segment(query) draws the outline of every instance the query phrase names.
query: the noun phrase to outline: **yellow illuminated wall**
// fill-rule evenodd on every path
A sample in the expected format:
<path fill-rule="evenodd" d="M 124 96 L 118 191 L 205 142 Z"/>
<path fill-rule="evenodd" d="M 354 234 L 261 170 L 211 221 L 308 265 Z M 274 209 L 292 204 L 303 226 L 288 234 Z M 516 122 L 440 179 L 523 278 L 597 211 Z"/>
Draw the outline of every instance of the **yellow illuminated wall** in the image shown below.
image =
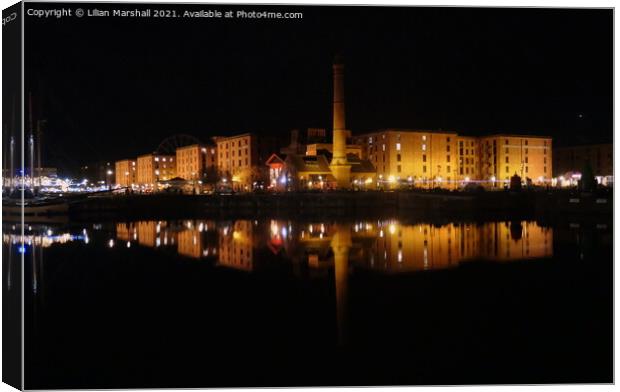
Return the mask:
<path fill-rule="evenodd" d="M 465 183 L 470 180 L 476 180 L 480 179 L 479 170 L 479 138 L 471 137 L 458 136 L 456 145 L 457 163 L 455 177 L 461 184 Z"/>
<path fill-rule="evenodd" d="M 177 176 L 187 180 L 198 180 L 202 177 L 207 166 L 207 162 L 209 157 L 208 154 L 213 150 L 211 155 L 215 155 L 214 147 L 210 147 L 199 145 L 192 145 L 176 149 L 176 160 Z"/>
<path fill-rule="evenodd" d="M 136 183 L 137 168 L 136 167 L 136 160 L 123 160 L 115 162 L 115 180 L 116 184 L 122 187 L 130 187 Z"/>
<path fill-rule="evenodd" d="M 171 155 L 165 155 L 148 154 L 137 157 L 137 171 L 136 182 L 140 185 L 152 187 L 159 181 L 170 180 L 176 176 L 176 157 Z"/>
<path fill-rule="evenodd" d="M 544 185 L 550 182 L 552 170 L 552 138 L 515 135 L 498 135 L 483 137 L 471 137 L 461 136 L 455 133 L 434 131 L 389 129 L 355 137 L 355 141 L 363 147 L 363 155 L 375 165 L 379 179 L 384 185 L 393 186 L 397 183 L 426 187 L 439 187 L 451 189 L 462 186 L 468 181 L 483 181 L 485 186 L 503 187 L 515 173 L 520 175 L 524 183 L 527 177 L 535 184 Z"/>
<path fill-rule="evenodd" d="M 529 178 L 534 184 L 541 185 L 550 184 L 552 176 L 552 139 L 545 137 L 537 137 L 513 135 L 496 135 L 480 138 L 480 173 L 479 178 L 483 180 L 491 180 L 490 186 L 501 187 L 509 182 L 510 178 L 515 174 L 519 175 L 523 181 Z"/>
<path fill-rule="evenodd" d="M 232 180 L 234 189 L 243 189 L 250 186 L 252 182 L 254 168 L 258 166 L 257 147 L 257 143 L 256 136 L 249 134 L 246 134 L 237 136 L 217 139 L 218 167 L 218 171 L 221 176 L 227 177 L 228 182 Z"/>
<path fill-rule="evenodd" d="M 364 148 L 364 156 L 370 160 L 376 168 L 380 182 L 395 183 L 401 181 L 408 181 L 419 186 L 450 188 L 454 186 L 458 163 L 455 149 L 457 138 L 457 133 L 451 133 L 417 130 L 386 130 L 356 137 L 355 141 Z"/>

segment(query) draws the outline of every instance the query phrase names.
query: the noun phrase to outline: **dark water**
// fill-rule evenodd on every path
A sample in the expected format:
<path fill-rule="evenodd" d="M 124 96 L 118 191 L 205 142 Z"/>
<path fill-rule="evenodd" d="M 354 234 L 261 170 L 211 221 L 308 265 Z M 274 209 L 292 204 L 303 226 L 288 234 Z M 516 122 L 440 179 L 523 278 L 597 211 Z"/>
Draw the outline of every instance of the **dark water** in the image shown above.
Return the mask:
<path fill-rule="evenodd" d="M 341 222 L 299 222 L 282 220 L 238 221 L 186 220 L 94 223 L 58 226 L 36 225 L 25 227 L 27 245 L 20 250 L 18 229 L 4 224 L 4 278 L 18 279 L 9 272 L 24 251 L 26 303 L 26 388 L 65 388 L 264 386 L 587 382 L 612 382 L 612 323 L 613 259 L 611 222 L 413 222 L 393 220 Z"/>

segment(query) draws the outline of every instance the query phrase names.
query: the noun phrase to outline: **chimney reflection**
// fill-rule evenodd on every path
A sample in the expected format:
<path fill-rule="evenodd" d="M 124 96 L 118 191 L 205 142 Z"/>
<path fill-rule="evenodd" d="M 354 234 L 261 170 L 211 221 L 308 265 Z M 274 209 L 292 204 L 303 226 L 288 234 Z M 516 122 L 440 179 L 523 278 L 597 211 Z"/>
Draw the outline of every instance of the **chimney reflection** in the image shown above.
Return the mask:
<path fill-rule="evenodd" d="M 347 330 L 346 325 L 347 315 L 348 293 L 349 252 L 352 246 L 351 226 L 347 225 L 339 225 L 334 225 L 333 236 L 330 244 L 334 255 L 334 271 L 335 281 L 336 303 L 337 320 L 338 328 L 338 340 L 340 344 L 344 344 L 346 340 L 345 334 Z"/>
<path fill-rule="evenodd" d="M 325 222 L 297 223 L 281 220 L 258 221 L 240 220 L 216 223 L 204 220 L 187 220 L 175 222 L 155 221 L 142 221 L 135 223 L 120 223 L 116 225 L 117 240 L 134 241 L 142 246 L 175 248 L 179 255 L 191 258 L 215 258 L 217 266 L 250 272 L 268 261 L 258 255 L 258 251 L 265 250 L 275 255 L 283 255 L 291 264 L 296 274 L 300 272 L 326 274 L 333 266 L 336 303 L 336 315 L 339 343 L 346 343 L 348 277 L 350 268 L 361 268 L 390 273 L 401 273 L 451 268 L 469 260 L 507 261 L 551 257 L 553 253 L 553 229 L 526 221 L 473 223 L 451 223 L 439 225 L 426 223 L 404 224 L 394 220 L 335 223 Z"/>

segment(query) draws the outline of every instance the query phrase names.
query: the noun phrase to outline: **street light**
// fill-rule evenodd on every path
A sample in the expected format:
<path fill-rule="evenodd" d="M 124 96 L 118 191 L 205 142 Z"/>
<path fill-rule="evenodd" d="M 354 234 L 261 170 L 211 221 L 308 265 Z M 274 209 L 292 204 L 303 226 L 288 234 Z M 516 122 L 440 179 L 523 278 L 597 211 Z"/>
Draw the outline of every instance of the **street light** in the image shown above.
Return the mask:
<path fill-rule="evenodd" d="M 106 173 L 107 174 L 106 179 L 107 184 L 109 189 L 111 188 L 110 177 L 113 173 L 113 171 L 109 169 L 108 169 Z"/>

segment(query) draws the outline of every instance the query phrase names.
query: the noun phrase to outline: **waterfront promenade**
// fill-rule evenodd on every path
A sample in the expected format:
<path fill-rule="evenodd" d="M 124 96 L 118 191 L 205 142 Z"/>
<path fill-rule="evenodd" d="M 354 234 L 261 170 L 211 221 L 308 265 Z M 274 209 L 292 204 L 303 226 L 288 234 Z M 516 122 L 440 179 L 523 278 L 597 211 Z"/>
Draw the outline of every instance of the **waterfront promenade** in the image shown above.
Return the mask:
<path fill-rule="evenodd" d="M 121 194 L 96 196 L 72 205 L 70 209 L 71 215 L 77 218 L 156 217 L 210 216 L 223 218 L 234 217 L 279 216 L 286 217 L 370 217 L 391 215 L 405 216 L 409 215 L 442 217 L 477 216 L 543 216 L 555 214 L 608 214 L 612 213 L 613 195 L 611 189 L 592 193 L 557 190 L 537 190 L 517 192 L 504 191 L 482 192 L 415 191 L 321 192 L 257 193 L 198 195 L 166 194 Z"/>

